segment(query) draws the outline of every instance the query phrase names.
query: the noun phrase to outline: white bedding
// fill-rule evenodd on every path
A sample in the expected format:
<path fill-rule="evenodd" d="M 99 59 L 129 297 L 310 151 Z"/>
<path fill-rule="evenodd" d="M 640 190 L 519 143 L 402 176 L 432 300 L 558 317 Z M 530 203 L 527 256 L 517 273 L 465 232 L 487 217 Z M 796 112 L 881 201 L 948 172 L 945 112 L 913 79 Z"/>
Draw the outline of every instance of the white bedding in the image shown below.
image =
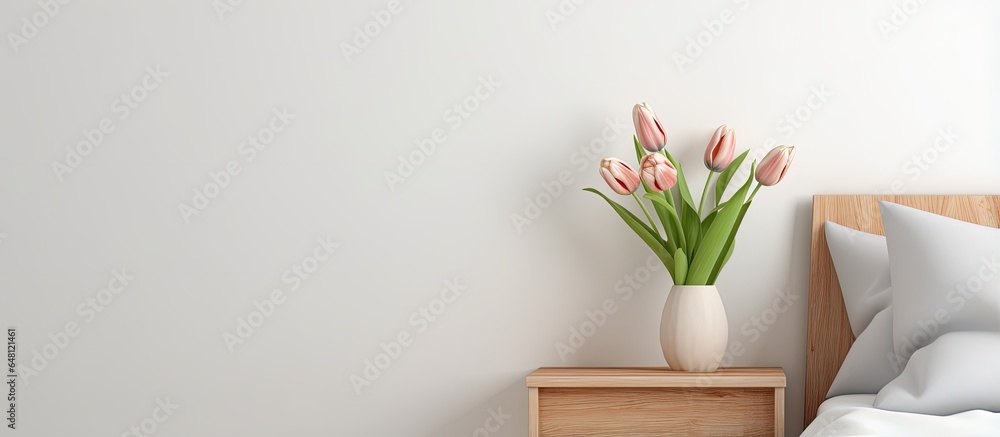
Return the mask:
<path fill-rule="evenodd" d="M 881 410 L 873 407 L 876 395 L 846 395 L 833 397 L 821 404 L 818 416 L 803 433 L 801 437 L 842 436 L 869 436 L 873 435 L 890 436 L 1000 436 L 1000 414 L 979 410 L 969 411 L 948 416 L 938 416 Z"/>

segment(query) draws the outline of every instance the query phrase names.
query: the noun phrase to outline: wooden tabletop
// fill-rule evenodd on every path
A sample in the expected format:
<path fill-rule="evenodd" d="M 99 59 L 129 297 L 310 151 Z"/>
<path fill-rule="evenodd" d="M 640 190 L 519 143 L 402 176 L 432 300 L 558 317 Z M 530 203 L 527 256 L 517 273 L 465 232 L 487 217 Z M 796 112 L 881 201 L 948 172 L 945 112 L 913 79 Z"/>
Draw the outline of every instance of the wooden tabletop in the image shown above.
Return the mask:
<path fill-rule="evenodd" d="M 786 387 L 786 378 L 782 368 L 755 368 L 745 367 L 721 368 L 715 373 L 702 373 L 675 371 L 668 368 L 647 367 L 643 368 L 557 367 L 542 367 L 530 374 L 526 380 L 526 387 L 678 387 Z"/>

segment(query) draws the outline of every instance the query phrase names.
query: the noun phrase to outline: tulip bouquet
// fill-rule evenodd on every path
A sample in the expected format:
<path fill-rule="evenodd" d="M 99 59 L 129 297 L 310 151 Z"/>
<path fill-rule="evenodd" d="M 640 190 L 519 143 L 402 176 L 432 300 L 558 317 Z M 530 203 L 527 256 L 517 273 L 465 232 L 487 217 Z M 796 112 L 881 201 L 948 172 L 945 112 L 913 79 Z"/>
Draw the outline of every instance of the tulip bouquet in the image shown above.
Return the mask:
<path fill-rule="evenodd" d="M 636 134 L 633 138 L 640 171 L 636 171 L 620 159 L 606 158 L 601 161 L 600 174 L 616 194 L 632 196 L 640 206 L 649 225 L 617 202 L 592 187 L 584 189 L 603 197 L 626 223 L 652 250 L 665 266 L 676 285 L 713 285 L 733 252 L 735 238 L 745 215 L 759 189 L 763 186 L 773 186 L 783 179 L 794 156 L 794 146 L 779 146 L 771 150 L 759 163 L 751 162 L 748 179 L 727 199 L 723 201 L 725 192 L 750 151 L 735 156 L 735 132 L 724 124 L 714 132 L 705 151 L 704 163 L 710 171 L 699 202 L 695 203 L 680 164 L 665 148 L 668 137 L 650 105 L 643 103 L 632 108 Z M 662 228 L 663 233 L 636 192 L 641 184 L 645 192 L 641 198 L 650 201 Z M 715 176 L 714 207 L 706 211 L 704 201 Z M 758 183 L 751 191 L 754 180 Z"/>

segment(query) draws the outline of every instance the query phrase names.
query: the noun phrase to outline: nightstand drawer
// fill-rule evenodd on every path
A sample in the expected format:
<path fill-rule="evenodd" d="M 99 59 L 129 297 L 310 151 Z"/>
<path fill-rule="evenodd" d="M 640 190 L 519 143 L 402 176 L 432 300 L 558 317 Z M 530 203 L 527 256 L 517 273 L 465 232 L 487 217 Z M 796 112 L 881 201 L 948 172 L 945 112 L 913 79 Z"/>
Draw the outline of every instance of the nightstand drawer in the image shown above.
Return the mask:
<path fill-rule="evenodd" d="M 724 369 L 712 374 L 677 372 L 661 369 L 567 369 L 543 368 L 528 377 L 531 437 L 624 436 L 783 436 L 784 378 L 782 369 Z"/>

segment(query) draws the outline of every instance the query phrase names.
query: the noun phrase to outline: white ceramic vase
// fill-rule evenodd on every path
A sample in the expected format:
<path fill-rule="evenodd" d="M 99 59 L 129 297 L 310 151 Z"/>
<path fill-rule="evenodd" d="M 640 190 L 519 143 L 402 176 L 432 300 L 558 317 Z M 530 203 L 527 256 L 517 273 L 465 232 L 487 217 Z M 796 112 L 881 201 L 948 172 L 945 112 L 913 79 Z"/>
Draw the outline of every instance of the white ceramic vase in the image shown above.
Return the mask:
<path fill-rule="evenodd" d="M 691 285 L 674 285 L 668 295 L 662 316 L 660 328 L 660 341 L 664 356 L 670 368 L 676 370 L 695 372 L 713 372 L 717 370 L 727 347 L 728 335 L 728 324 L 724 306 L 717 289 L 714 285 L 701 286 Z"/>

